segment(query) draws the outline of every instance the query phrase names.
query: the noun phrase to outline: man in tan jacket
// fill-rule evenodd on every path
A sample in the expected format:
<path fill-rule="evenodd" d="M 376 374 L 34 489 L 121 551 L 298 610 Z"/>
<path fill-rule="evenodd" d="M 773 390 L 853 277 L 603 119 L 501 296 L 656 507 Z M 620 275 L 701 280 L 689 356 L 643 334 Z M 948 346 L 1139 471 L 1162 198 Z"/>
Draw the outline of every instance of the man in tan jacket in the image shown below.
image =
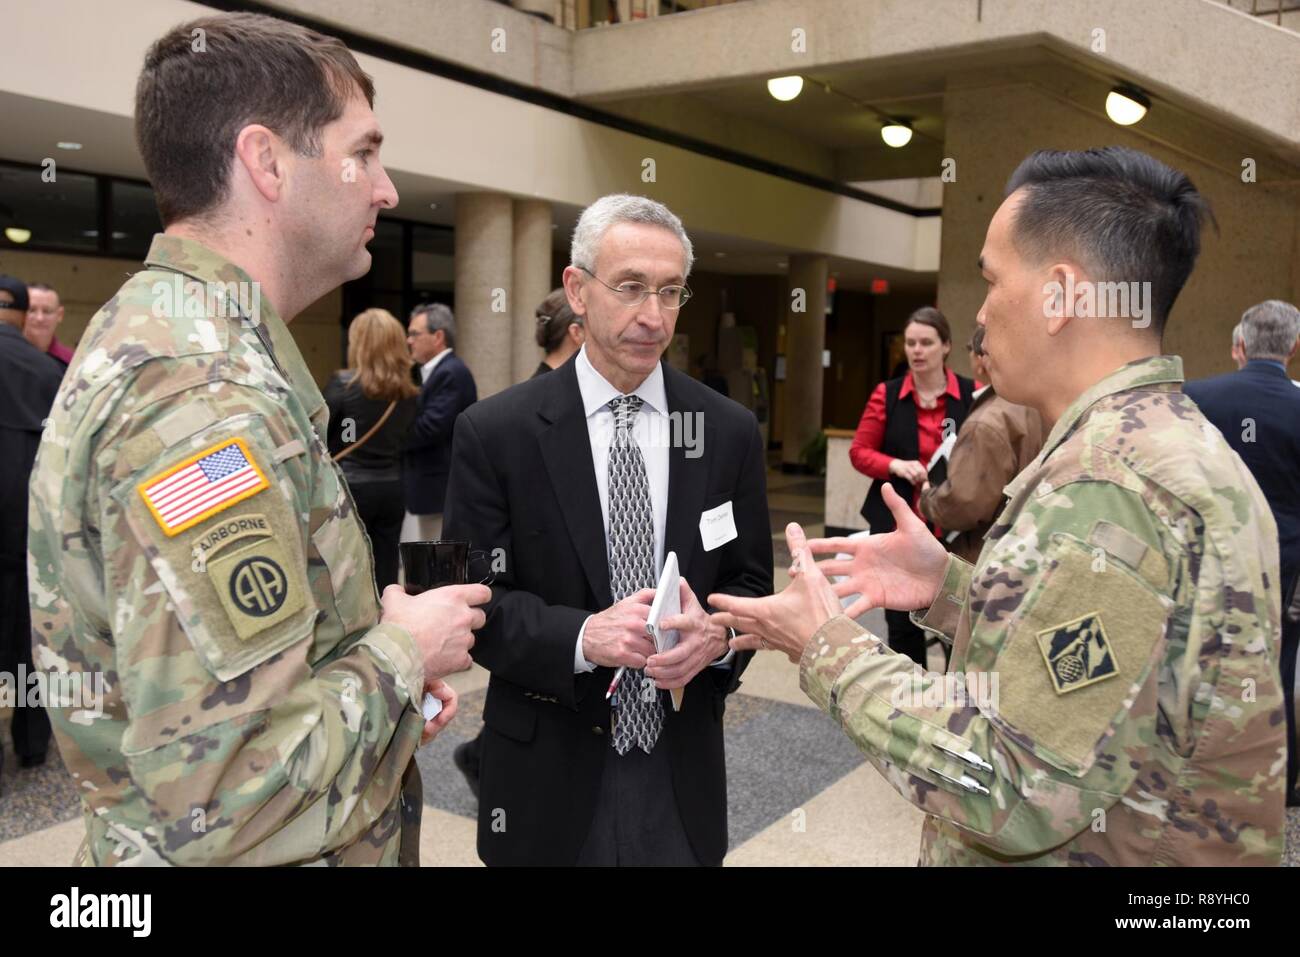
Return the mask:
<path fill-rule="evenodd" d="M 1003 505 L 1003 488 L 1037 456 L 1043 444 L 1044 430 L 1040 416 L 1034 409 L 1010 403 L 997 395 L 990 384 L 975 393 L 974 402 L 952 448 L 945 481 L 936 487 L 923 485 L 919 506 L 924 516 L 939 527 L 947 537 L 951 532 L 959 532 L 958 536 L 947 543 L 950 552 L 972 564 L 977 560 L 983 544 L 983 537 Z M 973 375 L 978 381 L 989 382 L 990 378 L 984 363 L 983 328 L 978 326 L 970 346 Z"/>

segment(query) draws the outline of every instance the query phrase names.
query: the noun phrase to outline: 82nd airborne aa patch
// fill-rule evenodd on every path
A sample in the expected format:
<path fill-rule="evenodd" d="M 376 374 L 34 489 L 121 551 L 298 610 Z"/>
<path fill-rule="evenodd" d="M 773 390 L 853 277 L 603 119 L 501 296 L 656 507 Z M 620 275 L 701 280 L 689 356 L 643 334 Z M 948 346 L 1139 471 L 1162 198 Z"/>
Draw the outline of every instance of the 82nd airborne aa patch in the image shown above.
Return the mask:
<path fill-rule="evenodd" d="M 1061 695 L 1120 674 L 1118 663 L 1104 632 L 1099 613 L 1094 612 L 1074 620 L 1038 632 L 1036 636 L 1056 692 Z"/>

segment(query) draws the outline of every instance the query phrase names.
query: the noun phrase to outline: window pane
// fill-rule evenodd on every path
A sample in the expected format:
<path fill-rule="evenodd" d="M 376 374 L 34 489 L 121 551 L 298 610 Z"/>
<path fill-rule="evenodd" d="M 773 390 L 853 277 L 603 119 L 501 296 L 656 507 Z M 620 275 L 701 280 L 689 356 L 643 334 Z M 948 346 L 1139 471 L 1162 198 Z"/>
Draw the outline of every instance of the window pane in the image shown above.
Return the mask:
<path fill-rule="evenodd" d="M 54 180 L 48 183 L 42 179 L 42 168 L 0 164 L 0 248 L 48 248 L 95 251 L 98 244 L 96 209 L 96 183 L 94 177 L 53 169 Z M 12 239 L 15 230 L 30 230 L 30 239 L 21 244 Z"/>
<path fill-rule="evenodd" d="M 111 183 L 111 209 L 112 235 L 109 248 L 117 255 L 134 259 L 144 259 L 154 234 L 162 231 L 162 224 L 157 211 L 152 189 L 146 185 L 117 181 Z"/>
<path fill-rule="evenodd" d="M 401 222 L 380 218 L 376 224 L 376 234 L 366 246 L 371 253 L 372 259 L 369 281 L 373 289 L 395 290 L 400 291 L 403 283 L 402 256 L 403 241 Z"/>
<path fill-rule="evenodd" d="M 413 285 L 417 298 L 421 300 L 432 299 L 436 301 L 444 301 L 431 293 L 441 293 L 449 296 L 454 288 L 455 267 L 454 254 L 454 233 L 451 229 L 420 225 L 413 227 Z"/>

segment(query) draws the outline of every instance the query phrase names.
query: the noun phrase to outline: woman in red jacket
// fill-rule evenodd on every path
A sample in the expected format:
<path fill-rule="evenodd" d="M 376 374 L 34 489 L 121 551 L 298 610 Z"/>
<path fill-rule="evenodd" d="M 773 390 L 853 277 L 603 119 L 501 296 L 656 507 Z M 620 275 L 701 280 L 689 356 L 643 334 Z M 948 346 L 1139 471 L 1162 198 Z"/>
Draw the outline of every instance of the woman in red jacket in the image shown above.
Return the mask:
<path fill-rule="evenodd" d="M 888 481 L 916 512 L 920 490 L 926 479 L 926 466 L 945 437 L 958 431 L 968 412 L 977 383 L 946 368 L 952 334 L 947 320 L 937 308 L 923 307 L 910 316 L 904 331 L 905 349 L 909 371 L 903 376 L 879 384 L 872 393 L 859 424 L 849 455 L 854 467 L 874 480 L 861 511 L 873 535 L 894 531 L 894 520 L 883 500 L 882 483 Z M 926 662 L 924 633 L 911 622 L 908 612 L 886 611 L 890 648 L 907 655 L 924 667 Z"/>

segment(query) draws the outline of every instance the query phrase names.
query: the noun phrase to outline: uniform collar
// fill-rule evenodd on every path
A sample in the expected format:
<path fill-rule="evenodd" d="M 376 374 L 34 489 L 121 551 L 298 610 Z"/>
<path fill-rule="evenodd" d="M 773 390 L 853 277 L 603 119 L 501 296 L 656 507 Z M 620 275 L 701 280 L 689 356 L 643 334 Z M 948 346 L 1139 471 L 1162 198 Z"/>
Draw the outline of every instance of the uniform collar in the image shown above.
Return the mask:
<path fill-rule="evenodd" d="M 1011 499 L 1031 480 L 1041 464 L 1074 429 L 1080 420 L 1093 406 L 1106 397 L 1155 385 L 1183 384 L 1184 378 L 1181 356 L 1161 355 L 1136 360 L 1122 366 L 1100 380 L 1076 398 L 1055 424 L 1035 461 L 1021 472 L 1003 491 Z"/>
<path fill-rule="evenodd" d="M 303 401 L 312 417 L 324 404 L 324 400 L 290 332 L 267 297 L 260 295 L 260 285 L 246 271 L 200 243 L 191 239 L 167 234 L 155 234 L 145 261 L 145 266 L 175 271 L 205 283 L 236 283 L 247 284 L 248 293 L 240 297 L 249 302 L 256 291 L 257 317 L 269 335 L 274 353 L 274 361 L 286 376 L 289 386 Z M 231 315 L 239 310 L 232 308 Z"/>
<path fill-rule="evenodd" d="M 960 390 L 955 373 L 950 369 L 945 369 L 946 375 L 946 387 L 943 394 L 960 400 Z M 900 399 L 905 398 L 915 390 L 912 373 L 910 369 L 905 375 L 899 395 Z"/>

